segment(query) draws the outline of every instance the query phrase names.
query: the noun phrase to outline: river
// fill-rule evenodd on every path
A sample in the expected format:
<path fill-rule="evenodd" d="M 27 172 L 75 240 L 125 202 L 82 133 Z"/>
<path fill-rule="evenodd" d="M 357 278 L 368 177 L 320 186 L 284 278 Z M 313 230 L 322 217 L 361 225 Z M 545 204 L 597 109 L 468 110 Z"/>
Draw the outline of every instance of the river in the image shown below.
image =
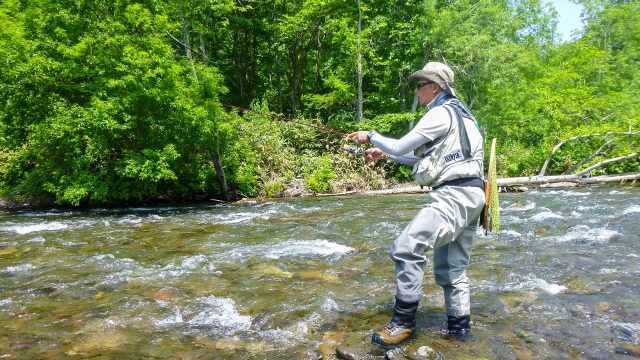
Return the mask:
<path fill-rule="evenodd" d="M 395 288 L 393 265 L 387 253 L 394 238 L 426 202 L 426 195 L 403 195 L 309 198 L 233 204 L 184 204 L 114 209 L 0 211 L 0 358 L 17 359 L 313 359 L 321 352 L 327 359 L 337 345 L 356 347 L 367 358 L 383 358 L 384 354 L 369 345 L 372 330 L 389 322 Z M 418 335 L 412 344 L 430 346 L 448 359 L 629 359 L 640 355 L 640 189 L 632 187 L 589 187 L 569 190 L 553 189 L 500 195 L 501 230 L 486 236 L 478 230 L 468 273 L 472 288 L 472 337 L 462 342 L 443 335 L 446 319 L 441 289 L 434 282 L 429 261 L 418 317 Z"/>

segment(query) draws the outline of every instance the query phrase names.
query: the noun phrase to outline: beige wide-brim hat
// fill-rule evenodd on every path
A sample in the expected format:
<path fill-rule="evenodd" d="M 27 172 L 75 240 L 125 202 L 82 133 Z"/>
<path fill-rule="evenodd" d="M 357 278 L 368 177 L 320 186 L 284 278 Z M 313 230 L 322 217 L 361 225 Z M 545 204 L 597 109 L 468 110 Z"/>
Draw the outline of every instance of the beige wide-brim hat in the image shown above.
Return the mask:
<path fill-rule="evenodd" d="M 423 69 L 415 72 L 410 75 L 408 79 L 410 81 L 426 80 L 435 82 L 445 91 L 451 95 L 456 96 L 453 86 L 454 78 L 454 74 L 450 67 L 440 62 L 430 62 L 425 65 Z"/>

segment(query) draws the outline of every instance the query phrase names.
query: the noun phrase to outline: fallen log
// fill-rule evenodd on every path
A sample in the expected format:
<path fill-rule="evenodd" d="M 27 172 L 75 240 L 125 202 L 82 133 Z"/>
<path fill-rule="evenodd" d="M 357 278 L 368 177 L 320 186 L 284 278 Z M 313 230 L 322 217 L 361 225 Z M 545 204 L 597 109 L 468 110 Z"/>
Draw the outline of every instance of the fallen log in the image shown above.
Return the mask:
<path fill-rule="evenodd" d="M 636 173 L 631 173 L 615 175 L 607 175 L 591 177 L 583 177 L 576 175 L 539 176 L 504 178 L 498 179 L 498 186 L 500 187 L 522 185 L 527 185 L 532 186 L 563 182 L 579 184 L 590 184 L 601 183 L 618 182 L 630 180 L 636 180 L 640 179 L 640 172 Z"/>
<path fill-rule="evenodd" d="M 356 195 L 383 195 L 400 194 L 423 193 L 427 193 L 432 190 L 430 187 L 410 186 L 403 186 L 389 189 L 377 190 L 372 190 L 350 191 L 349 192 L 330 194 L 332 193 L 324 194 L 317 194 L 314 196 L 333 196 Z"/>
<path fill-rule="evenodd" d="M 513 187 L 518 186 L 536 186 L 543 187 L 546 185 L 556 184 L 560 186 L 575 186 L 585 184 L 591 184 L 604 183 L 633 181 L 632 186 L 638 180 L 640 180 L 640 172 L 636 173 L 631 173 L 615 175 L 607 175 L 592 177 L 582 177 L 574 175 L 540 176 L 504 178 L 497 179 L 497 184 L 499 188 Z M 356 195 L 381 195 L 400 194 L 427 193 L 431 191 L 431 187 L 410 186 L 381 190 L 357 191 L 351 191 L 343 193 L 329 194 L 318 194 L 314 196 L 333 196 Z"/>

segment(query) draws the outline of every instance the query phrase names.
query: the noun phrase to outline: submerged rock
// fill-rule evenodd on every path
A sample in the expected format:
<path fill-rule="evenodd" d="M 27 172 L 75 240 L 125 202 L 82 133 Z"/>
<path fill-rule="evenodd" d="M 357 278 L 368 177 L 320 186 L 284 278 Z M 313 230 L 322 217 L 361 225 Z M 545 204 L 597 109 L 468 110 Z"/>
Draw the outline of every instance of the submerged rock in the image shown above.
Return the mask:
<path fill-rule="evenodd" d="M 536 235 L 540 237 L 548 237 L 549 235 L 549 230 L 545 227 L 538 227 L 536 230 Z"/>
<path fill-rule="evenodd" d="M 356 348 L 352 347 L 342 346 L 338 346 L 336 349 L 336 354 L 339 359 L 350 360 L 355 360 L 362 359 L 365 357 L 364 356 L 360 350 Z"/>
<path fill-rule="evenodd" d="M 324 359 L 327 359 L 332 357 L 335 355 L 335 351 L 334 348 L 326 344 L 322 344 L 318 347 L 317 351 L 321 353 Z"/>
<path fill-rule="evenodd" d="M 324 274 L 319 271 L 311 270 L 304 270 L 297 273 L 298 276 L 303 279 L 308 280 L 319 280 L 333 283 L 337 283 L 341 280 L 335 275 L 331 274 Z"/>
<path fill-rule="evenodd" d="M 575 277 L 566 281 L 564 285 L 567 287 L 569 291 L 582 294 L 593 293 L 599 293 L 601 289 L 601 284 L 593 280 L 580 277 Z"/>
<path fill-rule="evenodd" d="M 417 347 L 406 347 L 398 348 L 387 351 L 386 355 L 386 359 L 391 360 L 404 360 L 408 359 L 415 360 L 445 360 L 444 356 L 429 346 L 424 345 Z"/>
<path fill-rule="evenodd" d="M 122 348 L 126 347 L 126 341 L 127 337 L 122 333 L 101 333 L 91 333 L 84 337 L 81 342 L 72 346 L 66 354 L 73 355 L 79 355 L 86 354 L 103 350 L 112 350 L 118 348 Z"/>
<path fill-rule="evenodd" d="M 621 354 L 628 355 L 633 357 L 640 358 L 640 345 L 630 344 L 623 344 L 625 345 L 617 346 L 614 350 L 616 354 Z"/>
<path fill-rule="evenodd" d="M 618 320 L 624 321 L 628 314 L 627 310 L 619 304 L 613 304 L 605 302 L 600 302 L 597 306 L 597 312 L 615 319 Z"/>
<path fill-rule="evenodd" d="M 13 247 L 8 247 L 1 250 L 0 251 L 0 256 L 6 256 L 14 254 L 18 252 L 17 248 Z"/>
<path fill-rule="evenodd" d="M 404 352 L 400 348 L 396 348 L 396 349 L 387 350 L 385 359 L 390 360 L 404 360 L 407 358 L 404 356 Z"/>
<path fill-rule="evenodd" d="M 285 278 L 290 278 L 294 275 L 290 272 L 286 272 L 275 266 L 270 264 L 265 263 L 261 263 L 253 267 L 254 273 L 259 276 L 273 276 Z"/>
<path fill-rule="evenodd" d="M 334 345 L 342 343 L 344 340 L 343 334 L 339 332 L 329 331 L 324 333 L 323 337 L 323 341 L 324 343 Z"/>
<path fill-rule="evenodd" d="M 232 352 L 240 351 L 241 350 L 246 351 L 252 354 L 259 354 L 263 353 L 268 350 L 272 349 L 266 341 L 255 341 L 235 339 L 225 339 L 227 338 L 207 340 L 206 338 L 202 338 L 197 340 L 197 342 L 207 347 L 211 347 L 217 350 Z"/>
<path fill-rule="evenodd" d="M 525 293 L 517 292 L 509 292 L 503 294 L 500 298 L 501 303 L 505 305 L 508 309 L 515 309 L 523 304 L 530 305 L 534 303 L 538 297 L 537 293 L 533 292 L 523 292 Z"/>
<path fill-rule="evenodd" d="M 303 359 L 310 360 L 322 360 L 324 355 L 317 350 L 313 350 L 311 351 L 307 351 L 302 355 L 304 355 Z"/>

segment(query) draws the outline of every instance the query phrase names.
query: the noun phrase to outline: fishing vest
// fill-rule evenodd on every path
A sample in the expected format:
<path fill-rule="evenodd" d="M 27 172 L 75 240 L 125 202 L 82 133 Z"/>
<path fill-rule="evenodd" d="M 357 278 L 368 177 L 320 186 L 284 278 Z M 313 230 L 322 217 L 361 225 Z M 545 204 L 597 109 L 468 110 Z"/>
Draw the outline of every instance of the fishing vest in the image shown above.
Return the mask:
<path fill-rule="evenodd" d="M 439 138 L 424 144 L 415 149 L 414 153 L 420 160 L 414 165 L 412 175 L 417 183 L 423 186 L 436 186 L 443 182 L 462 178 L 477 177 L 483 179 L 483 160 L 484 154 L 482 137 L 478 129 L 476 120 L 466 107 L 456 98 L 445 99 L 442 105 L 447 111 L 451 120 L 449 128 L 445 134 Z M 465 126 L 465 122 L 472 122 L 475 126 Z"/>

